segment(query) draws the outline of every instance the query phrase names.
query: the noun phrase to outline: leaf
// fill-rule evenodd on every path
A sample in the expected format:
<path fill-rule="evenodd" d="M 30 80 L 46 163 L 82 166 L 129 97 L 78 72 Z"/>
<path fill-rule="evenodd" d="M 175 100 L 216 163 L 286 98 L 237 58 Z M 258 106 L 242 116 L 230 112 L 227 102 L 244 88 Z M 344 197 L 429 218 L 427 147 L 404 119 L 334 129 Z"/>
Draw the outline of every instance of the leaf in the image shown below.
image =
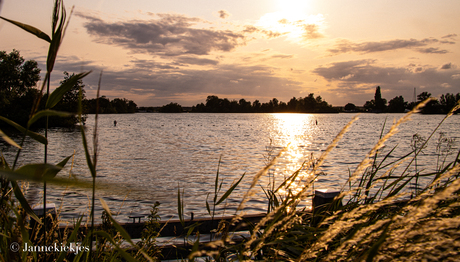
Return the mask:
<path fill-rule="evenodd" d="M 217 198 L 218 186 L 219 173 L 221 161 L 222 156 L 221 155 L 219 159 L 218 166 L 216 175 L 215 184 L 214 201 L 212 202 L 216 203 Z"/>
<path fill-rule="evenodd" d="M 42 164 L 28 164 L 21 167 L 14 171 L 14 173 L 20 174 L 32 178 L 32 180 L 39 180 L 45 177 L 45 174 L 49 174 L 51 176 L 56 174 L 63 168 L 58 166 L 50 164 L 40 163 Z"/>
<path fill-rule="evenodd" d="M 208 201 L 209 193 L 207 194 L 206 203 L 206 207 L 209 214 L 211 216 L 210 206 L 209 205 Z"/>
<path fill-rule="evenodd" d="M 30 120 L 28 122 L 28 127 L 29 127 L 38 120 L 43 117 L 50 116 L 54 116 L 63 117 L 72 116 L 73 114 L 68 112 L 58 111 L 46 109 L 38 112 L 34 114 Z"/>
<path fill-rule="evenodd" d="M 199 250 L 200 242 L 200 235 L 198 232 L 196 240 L 193 245 L 192 251 L 188 258 L 189 258 L 190 261 L 194 261 L 192 256 L 190 255 L 193 253 L 198 251 Z"/>
<path fill-rule="evenodd" d="M 229 188 L 216 204 L 217 205 L 224 201 L 233 191 L 238 185 L 244 177 L 245 176 L 245 172 L 242 176 L 233 186 Z"/>
<path fill-rule="evenodd" d="M 27 174 L 23 174 L 12 171 L 5 168 L 4 169 L 0 168 L 0 175 L 12 181 L 23 180 L 42 182 L 46 181 L 48 183 L 61 186 L 68 186 L 80 188 L 85 189 L 91 189 L 93 184 L 88 181 L 83 181 L 77 180 L 73 178 L 59 178 L 61 177 L 50 178 L 45 176 L 41 177 L 37 177 L 33 175 Z M 117 183 L 103 182 L 98 182 L 98 186 L 101 186 L 103 191 L 112 192 L 115 190 L 119 189 L 119 185 Z"/>
<path fill-rule="evenodd" d="M 52 170 L 47 171 L 44 175 L 45 178 L 54 178 L 61 169 L 65 166 L 68 161 L 72 156 L 72 155 L 66 158 L 56 165 L 56 167 L 60 168 L 58 171 L 56 168 L 57 172 L 51 171 Z"/>
<path fill-rule="evenodd" d="M 78 102 L 79 108 L 78 108 L 80 123 L 80 128 L 82 136 L 82 143 L 84 148 L 86 161 L 87 161 L 87 165 L 90 170 L 91 174 L 93 178 L 96 177 L 96 171 L 95 166 L 92 161 L 90 155 L 87 143 L 86 136 L 85 132 L 84 127 L 81 116 L 82 108 L 82 91 L 80 87 L 79 98 Z"/>
<path fill-rule="evenodd" d="M 178 214 L 180 221 L 183 227 L 185 223 L 184 220 L 184 214 L 183 216 L 184 209 L 183 202 L 181 200 L 181 195 L 180 188 L 178 188 Z"/>
<path fill-rule="evenodd" d="M 84 72 L 73 76 L 71 77 L 64 83 L 53 91 L 48 98 L 45 108 L 49 109 L 54 107 L 62 98 L 64 95 L 66 93 L 74 87 L 78 80 L 80 80 L 92 72 L 90 71 L 86 72 Z"/>
<path fill-rule="evenodd" d="M 46 145 L 47 143 L 47 139 L 43 136 L 37 133 L 28 130 L 20 125 L 2 116 L 0 116 L 0 120 L 4 121 L 5 122 L 24 134 L 25 134 L 37 141 L 41 143 Z"/>
<path fill-rule="evenodd" d="M 7 143 L 20 149 L 21 149 L 21 146 L 20 146 L 14 141 L 9 137 L 1 130 L 0 131 L 0 135 Z"/>
<path fill-rule="evenodd" d="M 20 188 L 17 183 L 17 182 L 12 180 L 11 182 L 12 184 L 14 193 L 17 200 L 18 200 L 22 207 L 26 212 L 28 214 L 35 220 L 39 223 L 41 224 L 41 221 L 33 211 L 30 206 L 28 202 L 24 196 Z"/>
<path fill-rule="evenodd" d="M 0 18 L 17 26 L 34 35 L 48 42 L 51 42 L 51 38 L 45 33 L 38 29 L 32 26 L 8 19 L 1 16 L 0 17 Z"/>
<path fill-rule="evenodd" d="M 82 135 L 82 141 L 85 153 L 86 161 L 87 161 L 87 165 L 90 170 L 92 177 L 95 177 L 96 175 L 96 171 L 91 159 L 89 151 L 87 144 L 86 135 L 85 136 L 84 126 L 82 125 L 80 126 Z"/>
<path fill-rule="evenodd" d="M 8 169 L 0 169 L 0 174 L 15 181 L 20 180 L 45 181 L 55 177 L 59 171 L 61 171 L 68 161 L 72 156 L 69 156 L 56 165 L 49 164 L 45 163 L 33 164 L 28 164 L 21 167 L 14 171 Z"/>
<path fill-rule="evenodd" d="M 63 36 L 64 34 L 65 28 L 63 28 L 65 22 L 66 16 L 66 12 L 61 0 L 55 2 L 55 7 L 53 11 L 53 25 L 52 29 L 53 31 L 47 58 L 47 71 L 52 72 L 60 45 L 61 45 Z M 59 27 L 56 30 L 57 21 L 59 18 L 60 15 Z M 60 14 L 61 11 L 61 16 Z"/>

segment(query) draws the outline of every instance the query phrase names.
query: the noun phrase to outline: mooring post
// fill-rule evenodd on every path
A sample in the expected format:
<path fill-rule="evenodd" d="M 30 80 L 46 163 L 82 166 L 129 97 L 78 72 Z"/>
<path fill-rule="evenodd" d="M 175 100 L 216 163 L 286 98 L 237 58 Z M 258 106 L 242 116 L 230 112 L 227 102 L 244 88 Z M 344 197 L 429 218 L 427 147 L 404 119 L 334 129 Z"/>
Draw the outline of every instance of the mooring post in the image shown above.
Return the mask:
<path fill-rule="evenodd" d="M 335 199 L 340 193 L 340 191 L 332 189 L 319 189 L 315 191 L 313 199 L 313 203 L 312 207 L 313 211 L 312 225 L 315 226 L 327 216 L 328 216 L 339 207 L 343 205 L 341 199 Z"/>

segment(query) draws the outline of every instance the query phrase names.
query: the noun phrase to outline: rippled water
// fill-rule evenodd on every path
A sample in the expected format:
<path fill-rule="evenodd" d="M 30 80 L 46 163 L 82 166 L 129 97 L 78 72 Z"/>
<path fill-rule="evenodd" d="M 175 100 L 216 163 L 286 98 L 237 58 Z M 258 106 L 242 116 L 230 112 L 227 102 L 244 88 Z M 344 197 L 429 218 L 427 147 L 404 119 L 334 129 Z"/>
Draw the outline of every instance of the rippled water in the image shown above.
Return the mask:
<path fill-rule="evenodd" d="M 161 202 L 160 213 L 162 219 L 177 217 L 177 188 L 184 189 L 185 214 L 195 213 L 195 217 L 206 214 L 205 202 L 208 193 L 213 193 L 216 173 L 221 158 L 219 175 L 223 180 L 223 189 L 227 189 L 233 181 L 245 173 L 245 177 L 226 205 L 217 210 L 227 214 L 239 203 L 256 173 L 266 165 L 269 154 L 275 155 L 288 145 L 272 172 L 277 183 L 300 168 L 303 162 L 322 153 L 338 133 L 355 115 L 349 114 L 156 114 L 139 113 L 123 115 L 99 115 L 98 132 L 99 153 L 97 165 L 97 182 L 109 182 L 115 186 L 98 189 L 96 197 L 103 197 L 109 204 L 112 210 L 120 214 L 118 218 L 121 222 L 127 221 L 130 214 L 147 214 L 155 201 Z M 349 131 L 330 154 L 321 169 L 328 175 L 319 178 L 315 184 L 315 188 L 330 188 L 341 189 L 348 177 L 349 171 L 353 171 L 377 141 L 386 119 L 385 131 L 388 130 L 394 119 L 400 118 L 404 114 L 361 114 Z M 49 162 L 55 163 L 76 152 L 71 172 L 77 179 L 90 179 L 91 175 L 87 169 L 79 130 L 52 129 L 49 133 Z M 399 145 L 394 154 L 400 156 L 410 151 L 411 139 L 417 133 L 426 138 L 442 119 L 442 115 L 414 115 L 411 121 L 400 126 L 400 132 L 388 141 L 388 148 Z M 61 218 L 72 219 L 81 214 L 89 214 L 90 192 L 80 189 L 49 186 L 47 199 L 58 205 L 62 204 Z M 43 146 L 28 140 L 21 157 L 22 163 L 43 161 Z M 440 134 L 436 134 L 418 162 L 419 168 L 428 170 L 436 168 L 435 143 Z M 448 137 L 460 141 L 460 115 L 448 119 L 440 129 Z M 258 192 L 247 204 L 247 212 L 266 212 L 265 196 L 259 186 Z M 29 185 L 28 198 L 37 203 L 42 196 L 42 185 Z M 2 151 L 9 162 L 13 162 L 14 148 L 1 144 Z M 89 115 L 86 125 L 87 136 L 90 143 L 94 125 L 94 116 Z M 265 187 L 269 182 L 269 177 L 263 177 L 258 184 Z M 59 176 L 69 176 L 70 164 Z M 306 198 L 302 206 L 310 206 L 310 200 Z M 96 209 L 100 215 L 101 209 L 99 205 Z M 113 127 L 114 119 L 119 123 Z"/>

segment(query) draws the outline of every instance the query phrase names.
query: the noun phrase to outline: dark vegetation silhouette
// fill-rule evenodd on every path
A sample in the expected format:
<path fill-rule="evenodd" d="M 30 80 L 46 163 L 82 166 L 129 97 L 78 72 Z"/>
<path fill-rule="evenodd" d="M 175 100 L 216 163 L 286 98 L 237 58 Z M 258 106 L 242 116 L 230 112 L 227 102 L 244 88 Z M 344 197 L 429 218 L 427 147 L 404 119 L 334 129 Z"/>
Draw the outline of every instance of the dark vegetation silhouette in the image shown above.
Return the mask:
<path fill-rule="evenodd" d="M 32 60 L 25 61 L 23 57 L 20 56 L 19 51 L 15 50 L 8 54 L 4 51 L 0 51 L 0 115 L 12 120 L 24 126 L 27 122 L 35 99 L 39 92 L 37 89 L 33 88 L 40 79 L 40 70 L 36 61 Z"/>
<path fill-rule="evenodd" d="M 99 99 L 99 114 L 104 114 L 127 113 L 135 113 L 137 110 L 137 104 L 132 101 L 133 100 L 128 100 L 124 98 L 116 98 L 112 100 L 109 99 L 105 96 L 101 96 Z M 85 112 L 91 114 L 95 114 L 97 109 L 97 99 L 91 99 L 83 101 L 85 108 Z"/>
<path fill-rule="evenodd" d="M 239 101 L 233 100 L 231 101 L 226 98 L 222 99 L 217 96 L 213 95 L 208 96 L 206 100 L 206 104 L 202 103 L 192 107 L 192 112 L 226 113 L 302 113 L 337 113 L 338 111 L 325 101 L 323 100 L 321 96 L 314 97 L 313 92 L 306 97 L 302 98 L 297 98 L 293 97 L 288 103 L 283 102 L 275 98 L 266 103 L 262 103 L 258 100 L 251 102 L 241 98 Z"/>
<path fill-rule="evenodd" d="M 390 100 L 388 104 L 386 99 L 382 98 L 381 93 L 380 86 L 377 86 L 375 94 L 373 100 L 367 101 L 363 106 L 363 110 L 367 112 L 377 113 L 381 113 L 385 112 L 390 113 L 402 113 L 411 110 L 419 104 L 429 98 L 432 97 L 431 93 L 425 91 L 417 95 L 417 101 L 412 102 L 408 102 L 401 96 L 397 96 Z M 434 98 L 429 102 L 425 106 L 421 111 L 422 114 L 447 114 L 456 104 L 459 99 L 460 101 L 460 93 L 454 94 L 447 93 L 441 95 L 440 99 Z M 349 103 L 345 107 L 351 108 L 350 107 Z M 459 113 L 458 109 L 455 113 Z M 348 109 L 344 108 L 346 111 Z"/>
<path fill-rule="evenodd" d="M 358 111 L 358 109 L 355 104 L 351 103 L 347 103 L 344 108 L 345 111 L 348 112 L 354 112 Z"/>
<path fill-rule="evenodd" d="M 174 103 L 172 102 L 168 104 L 163 106 L 159 109 L 159 112 L 166 113 L 179 113 L 183 112 L 182 106 L 177 103 Z"/>
<path fill-rule="evenodd" d="M 36 85 L 40 80 L 40 69 L 37 62 L 33 60 L 25 60 L 17 49 L 10 52 L 0 51 L 0 115 L 9 119 L 23 126 L 27 125 L 33 106 L 41 96 L 37 109 L 44 110 L 46 102 L 48 98 L 48 94 L 41 95 Z M 58 111 L 72 113 L 72 115 L 64 117 L 60 117 L 54 116 L 48 118 L 48 127 L 74 127 L 78 122 L 78 102 L 80 89 L 82 90 L 83 110 L 83 122 L 86 118 L 85 115 L 96 113 L 96 99 L 87 100 L 85 96 L 85 86 L 81 78 L 73 84 L 72 88 L 65 93 L 60 101 L 55 105 L 54 109 Z M 99 99 L 99 113 L 132 113 L 136 112 L 137 106 L 133 101 L 122 98 L 116 98 L 111 101 L 104 96 Z M 63 80 L 59 84 L 64 84 L 77 75 L 65 71 Z M 46 124 L 46 119 L 41 119 L 34 123 L 32 127 L 37 128 L 44 128 Z M 0 121 L 0 126 L 7 126 L 4 122 Z"/>

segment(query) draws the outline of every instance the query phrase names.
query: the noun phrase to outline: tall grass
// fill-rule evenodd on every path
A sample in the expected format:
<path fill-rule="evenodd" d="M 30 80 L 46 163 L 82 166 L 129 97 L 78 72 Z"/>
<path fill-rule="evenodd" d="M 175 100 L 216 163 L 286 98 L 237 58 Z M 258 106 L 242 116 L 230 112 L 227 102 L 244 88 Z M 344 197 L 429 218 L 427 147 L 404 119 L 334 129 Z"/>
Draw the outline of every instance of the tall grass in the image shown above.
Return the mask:
<path fill-rule="evenodd" d="M 426 104 L 428 99 L 393 124 L 387 133 L 381 133 L 379 140 L 355 169 L 350 174 L 340 193 L 333 202 L 324 206 L 316 212 L 310 212 L 296 208 L 302 200 L 312 196 L 316 179 L 323 174 L 320 169 L 327 157 L 358 117 L 345 126 L 318 159 L 308 158 L 299 169 L 275 187 L 274 177 L 270 186 L 264 190 L 268 203 L 268 214 L 251 228 L 248 236 L 241 236 L 238 241 L 232 237 L 239 232 L 230 232 L 228 227 L 219 227 L 219 238 L 213 236 L 213 241 L 203 247 L 197 240 L 191 248 L 189 260 L 204 255 L 221 262 L 234 257 L 241 260 L 330 261 L 389 261 L 458 260 L 460 256 L 460 207 L 459 203 L 460 181 L 460 151 L 453 153 L 452 141 L 442 136 L 438 139 L 436 159 L 437 167 L 435 171 L 426 173 L 418 168 L 419 156 L 447 118 L 460 107 L 460 103 L 451 110 L 427 138 L 414 137 L 412 150 L 399 157 L 393 156 L 395 147 L 383 154 L 388 139 L 396 134 L 400 125 L 406 122 Z M 97 152 L 97 125 L 94 130 L 92 153 L 89 149 L 84 126 L 80 125 L 82 138 L 88 169 L 92 177 L 92 183 L 55 177 L 68 162 L 71 156 L 65 158 L 56 164 L 49 164 L 47 158 L 48 136 L 32 132 L 29 127 L 40 118 L 51 116 L 68 116 L 68 113 L 54 111 L 53 108 L 71 87 L 91 72 L 83 72 L 72 77 L 49 95 L 45 110 L 38 111 L 38 104 L 45 86 L 49 86 L 51 73 L 68 21 L 62 1 L 57 0 L 54 6 L 51 37 L 34 27 L 1 17 L 5 20 L 50 43 L 47 60 L 47 73 L 27 127 L 23 127 L 5 118 L 0 118 L 23 134 L 21 141 L 17 143 L 0 131 L 1 138 L 18 149 L 12 165 L 2 156 L 0 160 L 1 189 L 0 218 L 0 261 L 41 261 L 45 260 L 104 261 L 120 260 L 129 261 L 151 261 L 157 259 L 159 255 L 155 240 L 158 235 L 158 216 L 154 205 L 141 241 L 137 245 L 114 218 L 107 204 L 101 199 L 104 214 L 102 227 L 94 226 L 94 208 L 96 204 Z M 90 188 L 92 193 L 90 218 L 91 226 L 89 231 L 81 230 L 82 217 L 75 222 L 73 231 L 58 231 L 58 220 L 50 216 L 39 218 L 34 214 L 17 181 L 33 181 L 44 183 L 44 205 L 46 205 L 46 183 Z M 256 174 L 243 197 L 231 224 L 243 219 L 243 208 L 256 192 L 260 178 L 268 174 L 286 148 L 273 157 L 269 157 L 265 168 Z M 216 206 L 223 204 L 241 181 L 242 177 L 223 193 L 218 168 L 213 190 L 204 204 L 210 216 L 214 221 Z M 18 165 L 26 135 L 45 145 L 44 162 Z M 36 253 L 21 249 L 26 243 L 30 245 L 49 244 L 55 243 L 69 247 L 77 242 L 88 248 L 87 252 Z M 281 189 L 289 189 L 294 181 L 302 181 L 301 190 L 280 195 Z M 180 220 L 184 223 L 183 200 L 178 189 L 178 207 Z M 15 253 L 11 248 L 11 243 L 18 243 L 21 248 Z M 195 224 L 189 227 L 188 236 L 195 228 Z M 446 155 L 453 155 L 454 159 L 450 162 Z M 29 228 L 33 222 L 37 225 L 35 229 Z M 121 243 L 127 243 L 128 247 L 123 247 Z"/>
<path fill-rule="evenodd" d="M 46 211 L 46 184 L 51 182 L 55 184 L 88 187 L 88 183 L 79 182 L 69 179 L 56 178 L 57 174 L 67 163 L 71 155 L 55 165 L 48 163 L 48 126 L 46 125 L 43 136 L 30 130 L 31 125 L 41 118 L 53 116 L 63 117 L 72 115 L 65 112 L 59 112 L 52 109 L 73 86 L 91 72 L 84 72 L 71 77 L 57 88 L 50 95 L 49 90 L 51 73 L 53 70 L 58 51 L 64 37 L 68 22 L 64 5 L 62 0 L 56 0 L 53 9 L 51 37 L 42 31 L 32 26 L 2 17 L 0 18 L 19 27 L 37 37 L 49 43 L 46 75 L 30 115 L 27 127 L 23 127 L 1 116 L 0 119 L 20 131 L 23 135 L 20 144 L 16 143 L 4 133 L 0 131 L 2 138 L 11 145 L 17 147 L 17 153 L 11 167 L 2 155 L 0 159 L 1 190 L 1 215 L 0 235 L 2 236 L 0 244 L 0 258 L 4 261 L 33 261 L 53 260 L 62 261 L 69 256 L 76 261 L 82 260 L 92 261 L 98 258 L 118 259 L 122 257 L 128 261 L 137 261 L 134 257 L 121 247 L 115 237 L 102 230 L 95 231 L 94 222 L 95 192 L 97 153 L 97 127 L 93 136 L 93 157 L 91 158 L 86 139 L 85 129 L 82 123 L 80 125 L 84 149 L 88 167 L 93 179 L 91 186 L 92 190 L 91 213 L 91 231 L 79 235 L 82 218 L 78 219 L 72 232 L 65 231 L 63 236 L 58 229 L 59 222 L 46 212 L 41 219 L 34 213 L 19 186 L 17 181 L 26 180 L 44 183 L 43 207 Z M 44 145 L 44 163 L 31 163 L 16 167 L 27 135 Z M 82 243 L 86 252 L 70 254 L 66 252 L 55 253 L 43 252 L 38 253 L 24 249 L 24 245 L 33 246 L 49 246 L 55 244 L 69 248 L 76 243 Z M 105 211 L 106 218 L 115 228 L 118 233 L 143 257 L 147 260 L 152 260 L 143 249 L 137 249 L 127 233 L 112 216 L 108 207 L 101 198 L 101 203 Z M 93 250 L 93 242 L 96 236 L 111 243 L 112 247 L 108 257 L 101 256 L 101 250 Z M 46 85 L 48 97 L 44 110 L 38 111 L 38 107 Z M 37 226 L 32 229 L 27 217 L 32 218 Z M 81 120 L 81 94 L 79 114 Z M 15 198 L 11 197 L 14 192 Z"/>
<path fill-rule="evenodd" d="M 207 255 L 219 260 L 228 257 L 244 260 L 329 261 L 406 261 L 455 260 L 460 258 L 460 251 L 458 242 L 460 221 L 459 191 L 460 149 L 457 153 L 446 151 L 452 148 L 452 140 L 446 139 L 441 135 L 439 139 L 435 157 L 439 159 L 436 171 L 423 173 L 417 166 L 416 159 L 447 118 L 460 107 L 459 102 L 432 131 L 426 139 L 419 139 L 420 143 L 409 152 L 399 157 L 392 156 L 396 148 L 390 148 L 387 153 L 382 154 L 387 140 L 398 132 L 398 127 L 405 122 L 431 100 L 426 100 L 393 124 L 387 133 L 382 133 L 378 142 L 350 175 L 348 180 L 343 186 L 341 192 L 333 202 L 322 207 L 318 213 L 300 212 L 296 207 L 305 196 L 310 196 L 316 179 L 320 174 L 319 169 L 324 160 L 350 126 L 349 122 L 317 160 L 310 160 L 277 187 L 270 187 L 271 193 L 266 193 L 268 201 L 273 201 L 270 211 L 251 231 L 249 237 L 244 237 L 243 241 L 235 243 L 228 233 L 222 235 L 229 236 L 209 244 L 205 249 L 191 254 L 189 258 Z M 306 172 L 301 191 L 297 194 L 290 193 L 282 197 L 277 194 L 282 187 L 286 187 L 299 176 L 300 171 Z M 256 180 L 266 173 L 276 160 L 276 156 L 255 178 L 242 203 L 250 196 Z M 447 154 L 455 154 L 453 161 L 447 161 Z M 442 152 L 440 148 L 443 142 L 446 149 Z M 242 217 L 237 215 L 234 222 Z M 422 180 L 431 182 L 421 184 Z"/>

